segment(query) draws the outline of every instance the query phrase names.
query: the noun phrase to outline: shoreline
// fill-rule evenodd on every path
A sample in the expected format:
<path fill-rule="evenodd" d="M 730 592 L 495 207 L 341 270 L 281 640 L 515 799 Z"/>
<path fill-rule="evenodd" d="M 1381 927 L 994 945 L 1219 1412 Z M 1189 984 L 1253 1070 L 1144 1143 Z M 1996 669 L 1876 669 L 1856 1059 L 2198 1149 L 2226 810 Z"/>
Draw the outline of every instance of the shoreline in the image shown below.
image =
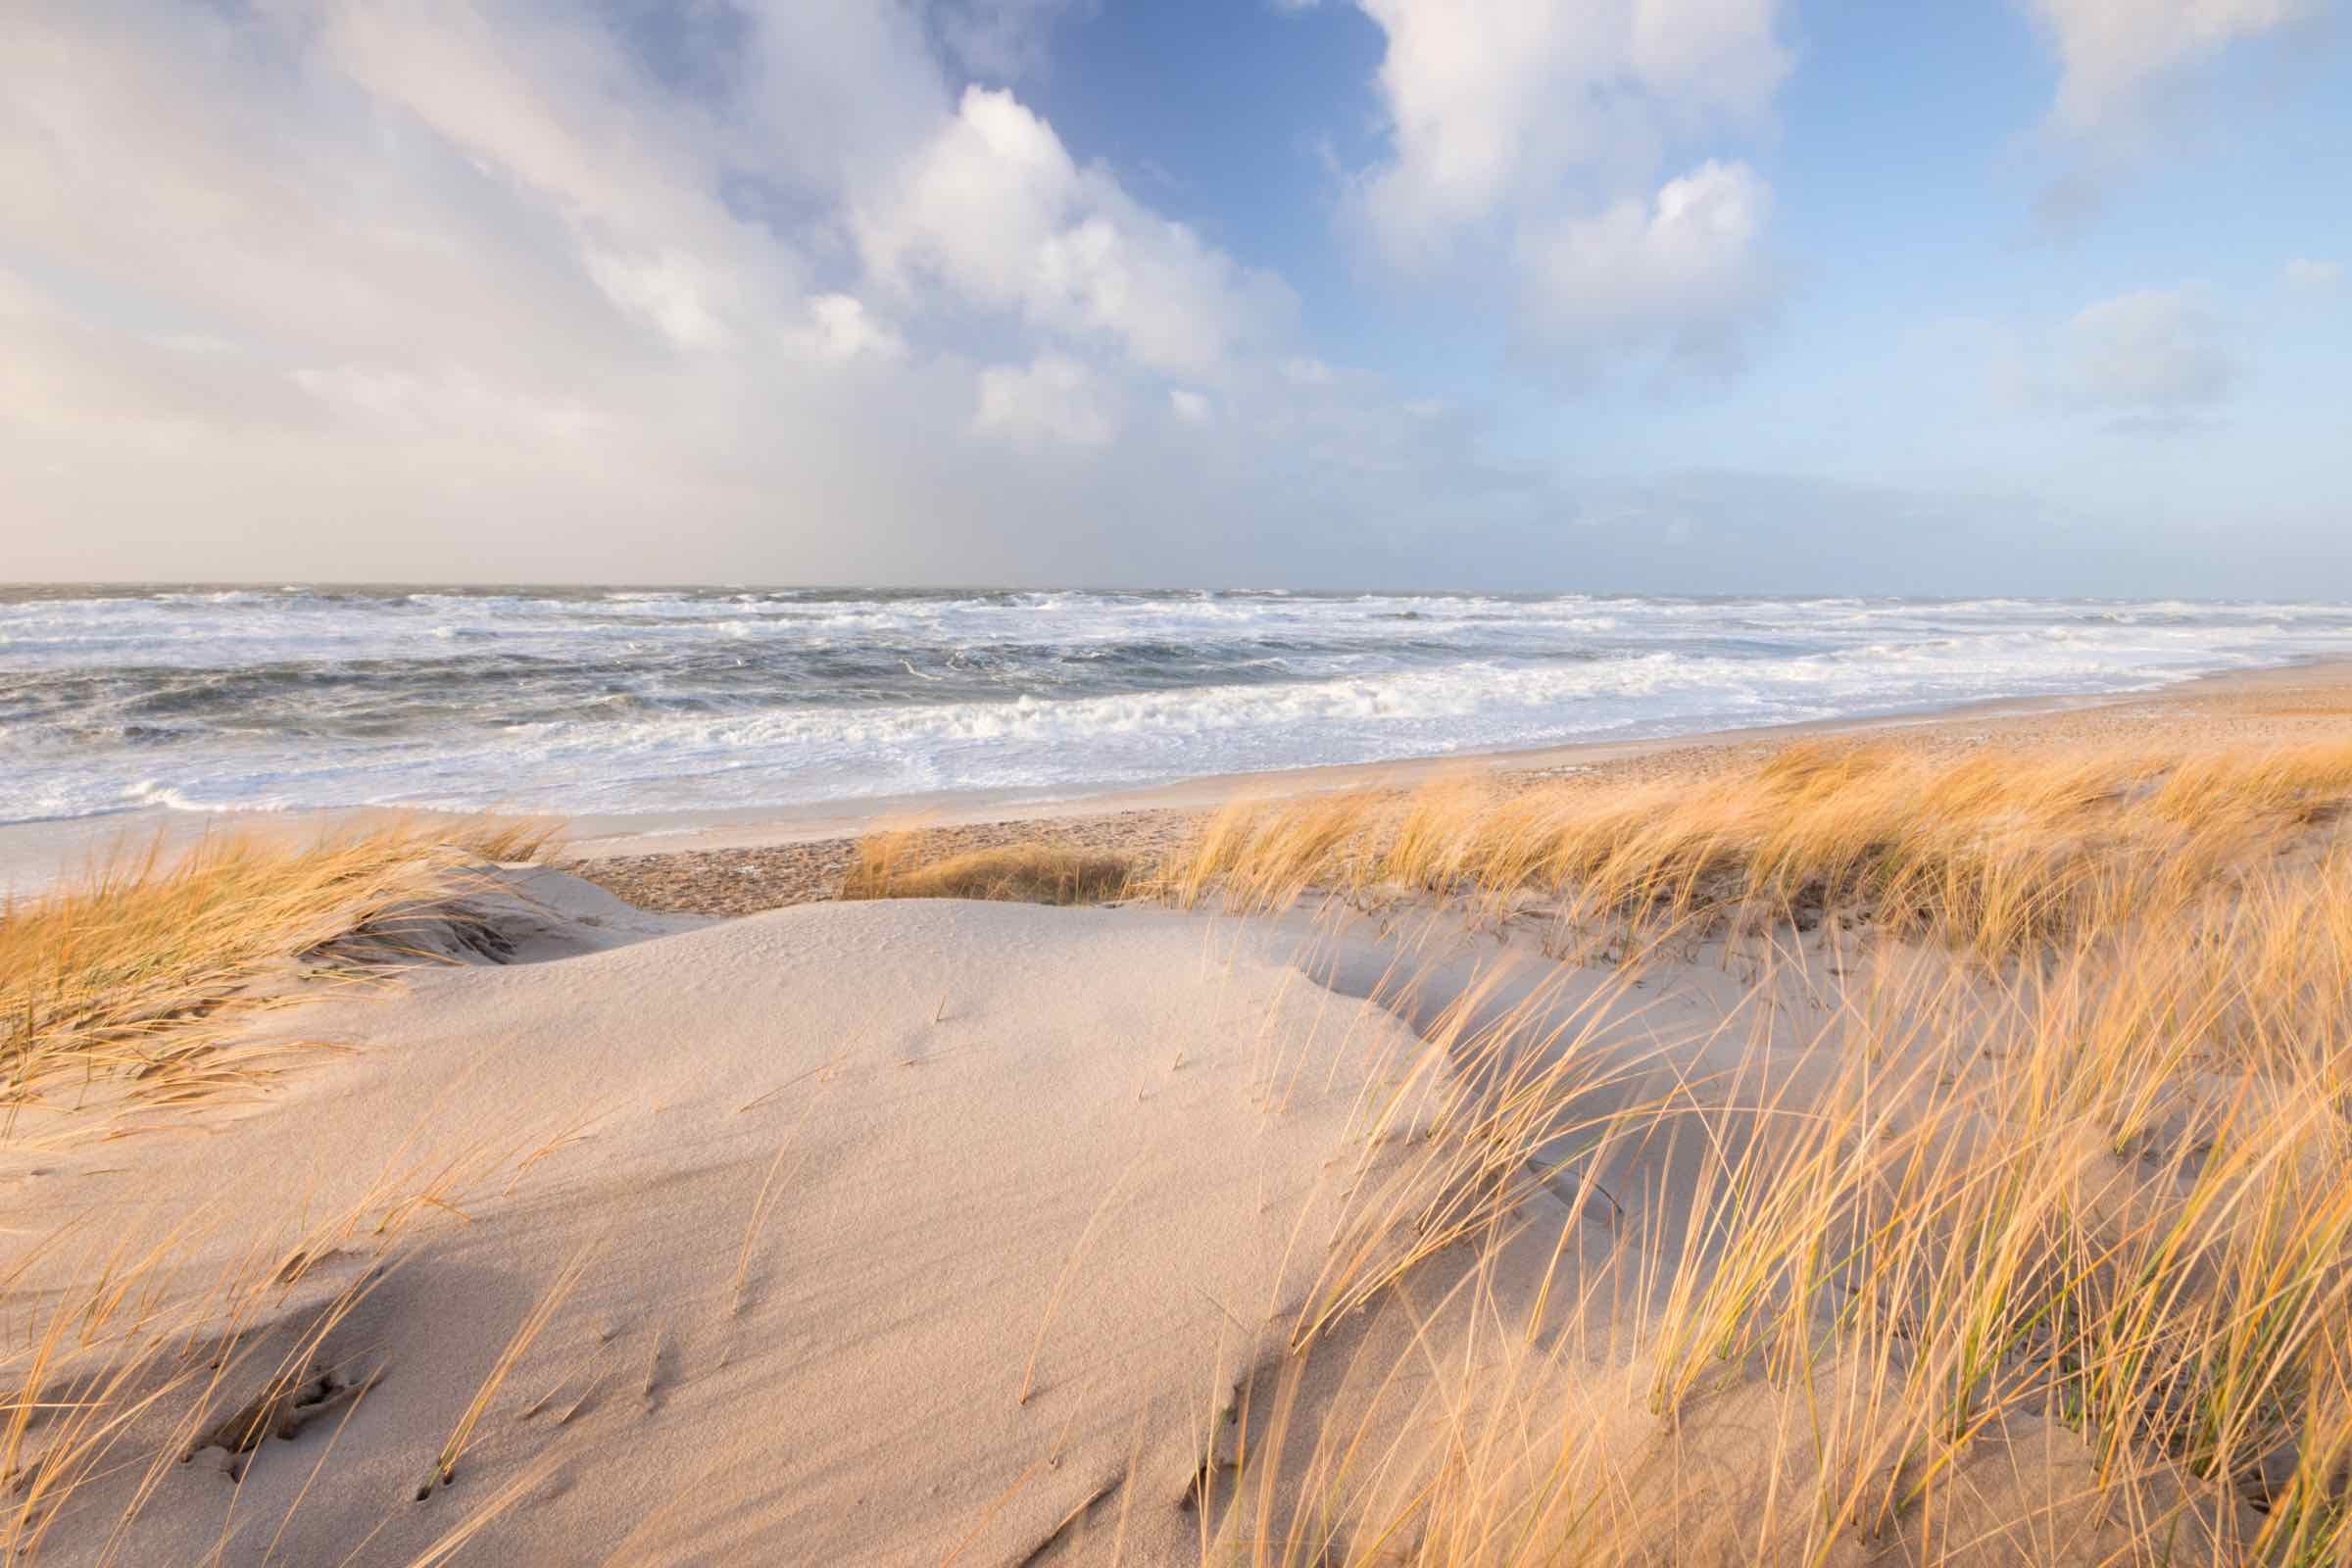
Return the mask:
<path fill-rule="evenodd" d="M 1691 1565 L 1820 1559 L 1875 1531 L 1874 1562 L 1983 1541 L 1969 1563 L 2268 1560 L 2306 1482 L 2352 1447 L 2342 1390 L 2341 1259 L 2352 1255 L 2352 667 L 2338 665 L 2087 707 L 1984 706 L 1799 746 L 1788 776 L 1758 771 L 1790 738 L 1772 730 L 1476 776 L 1402 812 L 1389 793 L 1297 797 L 1276 828 L 1196 860 L 1200 901 L 1108 885 L 1098 907 L 1040 907 L 1022 887 L 938 877 L 827 904 L 760 881 L 818 861 L 808 844 L 545 864 L 478 820 L 127 888 L 107 907 L 5 925 L 21 1047 L 1 1182 L 24 1255 L 6 1299 L 50 1413 L 24 1427 L 30 1524 L 59 1562 L 425 1562 L 477 1532 L 484 1561 L 1220 1564 L 1292 1542 L 1352 1568 L 1479 1539 L 1638 1549 L 1667 1522 Z M 1897 1499 L 1886 1466 L 1953 1419 L 1949 1367 L 1990 1364 L 1936 1494 Z M 1135 835 L 1189 820 L 1172 808 L 944 831 Z M 2202 1467 L 2181 1459 L 2183 1424 L 2271 1400 Z M 2120 1367 L 2113 1392 L 2084 1396 L 2082 1367 Z"/>
<path fill-rule="evenodd" d="M 1201 774 L 1156 784 L 1041 795 L 1031 791 L 960 791 L 826 801 L 807 805 L 569 816 L 564 858 L 575 865 L 771 850 L 828 850 L 882 827 L 909 825 L 973 834 L 978 842 L 1010 842 L 1027 835 L 1097 848 L 1133 836 L 1104 828 L 1155 829 L 1197 817 L 1237 798 L 1277 799 L 1359 788 L 1403 789 L 1437 778 L 1480 775 L 1526 781 L 1587 774 L 1617 776 L 1708 771 L 1747 753 L 1807 739 L 1848 735 L 1922 736 L 1961 725 L 1987 726 L 2013 736 L 2053 724 L 2072 731 L 2096 718 L 2107 728 L 2151 722 L 2203 705 L 2318 688 L 2352 694 L 2352 657 L 2307 659 L 2112 693 L 1988 698 L 1901 712 L 1672 734 L 1268 770 Z M 35 897 L 68 870 L 157 842 L 167 855 L 222 832 L 291 837 L 372 822 L 543 813 L 458 812 L 429 808 L 380 807 L 189 811 L 154 807 L 101 815 L 0 824 L 0 899 Z"/>
<path fill-rule="evenodd" d="M 1442 775 L 1561 772 L 1632 762 L 1679 752 L 1701 754 L 1834 735 L 1898 732 L 1970 720 L 2011 722 L 2331 682 L 2352 686 L 2352 655 L 2198 676 L 2165 685 L 2100 694 L 1984 698 L 1893 713 L 1819 719 L 1607 740 L 1565 741 L 1540 747 L 1477 750 L 1370 761 L 1199 774 L 1160 783 L 1041 795 L 1031 791 L 954 791 L 837 800 L 797 807 L 763 806 L 655 813 L 585 813 L 570 817 L 569 851 L 574 859 L 811 842 L 900 824 L 949 827 L 1168 810 L 1207 810 L 1239 797 L 1274 799 L 1352 788 L 1408 787 Z"/>
<path fill-rule="evenodd" d="M 1348 790 L 1406 790 L 1439 778 L 1483 778 L 1508 791 L 1576 780 L 1597 785 L 1705 776 L 1754 761 L 1794 741 L 1853 736 L 1946 755 L 1994 745 L 2130 748 L 2156 742 L 2258 745 L 2342 737 L 2352 707 L 2352 661 L 2325 661 L 2096 699 L 1992 700 L 1909 715 L 1768 726 L 1686 736 L 1202 779 L 1172 787 L 1016 807 L 966 804 L 960 811 L 880 813 L 781 830 L 772 822 L 678 833 L 571 839 L 566 867 L 641 908 L 729 917 L 835 897 L 861 834 L 892 826 L 923 830 L 928 858 L 1023 844 L 1144 861 L 1179 846 L 1211 810 L 1236 800 L 1278 800 Z"/>

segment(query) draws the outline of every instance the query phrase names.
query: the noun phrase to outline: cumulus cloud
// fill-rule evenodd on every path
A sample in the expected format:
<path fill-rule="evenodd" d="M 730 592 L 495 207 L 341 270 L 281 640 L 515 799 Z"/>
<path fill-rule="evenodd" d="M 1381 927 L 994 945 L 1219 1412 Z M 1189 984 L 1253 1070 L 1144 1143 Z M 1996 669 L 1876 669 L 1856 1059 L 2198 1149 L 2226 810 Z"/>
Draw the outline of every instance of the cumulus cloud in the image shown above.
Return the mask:
<path fill-rule="evenodd" d="M 975 306 L 1017 314 L 1032 325 L 1069 334 L 1105 336 L 1153 368 L 1199 374 L 1211 370 L 1238 350 L 1270 341 L 1286 330 L 1295 301 L 1276 277 L 1241 267 L 1180 223 L 1160 218 L 1130 197 L 1107 172 L 1076 166 L 1050 124 L 1003 90 L 967 88 L 955 114 L 885 193 L 861 206 L 856 220 L 861 251 L 878 275 L 903 288 L 917 278 L 942 283 Z"/>
<path fill-rule="evenodd" d="M 147 575 L 988 577 L 1217 576 L 1216 550 L 1289 549 L 1285 533 L 1251 527 L 1258 496 L 1311 496 L 1340 514 L 1473 490 L 1474 440 L 1459 427 L 1410 449 L 1426 474 L 1351 498 L 1349 442 L 1395 443 L 1390 393 L 1370 379 L 1302 380 L 1291 292 L 1080 159 L 1013 89 L 955 90 L 944 20 L 1039 24 L 1054 7 L 973 4 L 927 13 L 861 0 L 338 0 L 227 7 L 96 0 L 71 7 L 0 7 L 0 52 L 12 65 L 0 120 L 0 467 L 13 476 L 6 555 L 17 572 Z"/>
<path fill-rule="evenodd" d="M 1362 196 L 1379 237 L 1396 254 L 1413 258 L 1431 241 L 1508 203 L 1546 202 L 1560 186 L 1617 172 L 1646 173 L 1664 140 L 1722 121 L 1748 122 L 1763 112 L 1790 64 L 1774 35 L 1772 0 L 1497 0 L 1468 19 L 1457 0 L 1360 0 L 1389 40 L 1377 82 L 1392 123 L 1393 157 L 1367 174 Z"/>
<path fill-rule="evenodd" d="M 2239 40 L 2260 36 L 2313 12 L 2314 0 L 2030 0 L 2032 10 L 2051 40 L 2062 70 L 2055 111 L 2061 122 L 2082 130 L 2095 127 L 2131 111 L 2145 89 L 2170 74 Z"/>
<path fill-rule="evenodd" d="M 614 304 L 654 327 L 678 348 L 690 349 L 712 346 L 723 340 L 725 333 L 708 301 L 714 281 L 709 268 L 687 252 L 663 251 L 635 255 L 594 248 L 583 251 L 582 262 L 589 276 Z"/>
<path fill-rule="evenodd" d="M 806 355 L 819 361 L 839 365 L 860 360 L 887 362 L 902 361 L 907 353 L 906 341 L 893 325 L 875 316 L 860 299 L 848 294 L 830 293 L 813 296 L 808 303 L 808 321 L 803 327 L 788 333 L 788 339 Z"/>
<path fill-rule="evenodd" d="M 1674 150 L 1761 124 L 1792 60 L 1775 33 L 1776 0 L 1498 0 L 1466 19 L 1457 0 L 1357 0 L 1388 39 L 1376 85 L 1388 117 L 1389 154 L 1354 179 L 1350 210 L 1385 259 L 1411 271 L 1476 265 L 1481 254 L 1501 254 L 1515 263 L 1523 346 L 1587 360 L 1596 347 L 1663 343 L 1684 357 L 1700 341 L 1725 342 L 1769 294 L 1763 245 L 1771 195 L 1764 179 L 1744 162 L 1709 159 L 1676 177 L 1663 177 Z"/>
<path fill-rule="evenodd" d="M 1391 583 L 1580 579 L 1692 589 L 1769 580 L 1724 541 L 1748 537 L 1744 480 L 1688 559 L 1649 556 L 1646 530 L 1571 529 L 1574 500 L 1548 470 L 1497 455 L 1477 411 L 1416 398 L 1306 342 L 1288 287 L 1073 148 L 1013 73 L 962 90 L 974 58 L 941 19 L 1052 21 L 1053 8 L 801 0 L 79 0 L 0 10 L 0 467 L 9 479 L 0 561 L 26 576 Z M 1351 187 L 1367 244 L 1456 288 L 1508 302 L 1528 348 L 1588 368 L 1603 357 L 1718 357 L 1770 303 L 1771 190 L 1727 137 L 1762 118 L 1788 62 L 1760 0 L 1606 0 L 1576 6 L 1494 0 L 1499 41 L 1416 0 L 1365 0 L 1392 23 L 1391 139 Z M 2235 383 L 2230 335 L 2187 295 L 2185 318 L 2145 330 L 2090 312 L 2035 350 L 2051 397 L 2115 416 L 2209 408 Z M 1371 228 L 1375 199 L 1427 214 L 1441 252 L 1419 260 Z M 1880 514 L 1856 507 L 1850 571 L 1901 564 L 1900 540 L 1869 556 Z M 1796 589 L 1811 557 L 1775 545 Z M 1801 544 L 1813 514 L 1792 502 L 1787 535 Z"/>
<path fill-rule="evenodd" d="M 1742 332 L 1771 293 L 1771 278 L 1757 258 L 1757 242 L 1769 216 L 1772 195 L 1766 182 L 1743 163 L 1709 162 L 1664 184 L 1650 201 L 1625 200 L 1591 218 L 1571 218 L 1526 235 L 1522 257 L 1526 287 L 1525 318 L 1542 340 L 1573 350 L 1588 345 L 1663 339 L 1680 359 L 1722 366 L 1737 358 Z"/>
<path fill-rule="evenodd" d="M 2136 421 L 2174 421 L 2208 411 L 2227 400 L 2241 371 L 2224 323 L 2191 289 L 2143 289 L 2100 301 L 2082 309 L 2059 330 L 2054 359 L 2054 389 L 2072 405 Z"/>

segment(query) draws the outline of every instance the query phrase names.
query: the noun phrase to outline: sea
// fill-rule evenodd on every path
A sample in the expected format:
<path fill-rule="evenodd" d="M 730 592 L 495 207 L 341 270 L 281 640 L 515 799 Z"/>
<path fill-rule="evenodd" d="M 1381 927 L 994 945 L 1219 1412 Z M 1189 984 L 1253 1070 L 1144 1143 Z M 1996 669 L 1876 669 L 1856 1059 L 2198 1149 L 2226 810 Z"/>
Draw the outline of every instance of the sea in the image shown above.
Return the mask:
<path fill-rule="evenodd" d="M 1582 594 L 1296 593 L 1263 590 L 1057 591 L 723 587 L 325 586 L 0 586 L 0 824 L 151 809 L 220 812 L 382 805 L 587 813 L 674 813 L 983 791 L 1026 798 L 1068 796 L 1190 777 L 1932 710 L 1963 701 L 2140 692 L 2205 674 L 2352 653 L 2352 607 L 2345 604 L 2019 599 L 1648 597 Z"/>

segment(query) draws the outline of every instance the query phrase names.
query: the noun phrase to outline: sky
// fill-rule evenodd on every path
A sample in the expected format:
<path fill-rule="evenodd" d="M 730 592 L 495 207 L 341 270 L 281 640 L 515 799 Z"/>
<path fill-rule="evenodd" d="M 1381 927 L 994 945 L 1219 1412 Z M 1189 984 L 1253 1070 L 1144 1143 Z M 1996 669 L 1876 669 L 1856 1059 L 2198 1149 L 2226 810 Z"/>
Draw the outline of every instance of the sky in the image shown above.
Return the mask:
<path fill-rule="evenodd" d="M 0 579 L 520 581 L 1410 587 L 1712 593 L 2098 594 L 2352 598 L 2352 17 L 2330 0 L 41 0 L 0 7 Z"/>

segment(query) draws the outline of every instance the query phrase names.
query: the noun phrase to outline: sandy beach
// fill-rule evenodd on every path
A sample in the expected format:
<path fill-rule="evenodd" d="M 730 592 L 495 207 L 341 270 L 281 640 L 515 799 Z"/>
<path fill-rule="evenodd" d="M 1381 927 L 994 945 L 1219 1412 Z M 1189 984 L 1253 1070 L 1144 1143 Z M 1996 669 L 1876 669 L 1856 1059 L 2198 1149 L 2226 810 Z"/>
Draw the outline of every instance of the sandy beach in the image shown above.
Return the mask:
<path fill-rule="evenodd" d="M 1121 856 L 1140 878 L 1102 907 L 832 895 L 858 852 L 838 838 L 716 843 L 648 857 L 628 838 L 557 847 L 416 822 L 321 865 L 278 825 L 238 860 L 24 908 L 0 929 L 22 1024 L 0 1171 L 8 1236 L 7 1557 L 64 1562 L 1183 1563 L 1489 1562 L 1473 1536 L 1580 1540 L 1591 1562 L 2120 1562 L 2185 1541 L 2198 1561 L 2253 1560 L 2347 1504 L 2330 1436 L 2352 1191 L 2332 1122 L 2278 1118 L 2342 1087 L 2341 988 L 2246 989 L 2347 929 L 2337 821 L 2352 793 L 2352 669 L 2312 665 L 2084 707 L 1991 708 L 1860 729 L 1777 733 L 1222 786 L 1254 806 L 1213 816 L 1211 786 L 942 825 L 918 844 L 926 864 L 1001 845 Z M 2310 1256 L 2255 1406 L 2226 1405 L 2204 1451 L 2136 1437 L 2123 1465 L 2058 1404 L 2034 1290 L 2087 1290 L 2163 1234 L 2118 1218 L 2226 1202 L 2254 1228 L 2199 1241 L 2166 1300 L 2220 1312 L 2239 1269 Z M 2016 1250 L 1994 1272 L 1922 1217 L 1897 1251 L 1764 1290 L 1736 1284 L 1882 1211 L 1963 1200 Z M 1952 1430 L 1945 1346 L 1998 1339 Z M 2017 1207 L 1992 1172 L 2030 1156 L 2039 1206 Z M 2227 1314 L 2165 1326 L 2218 1358 Z M 2302 1207 L 2271 1204 L 2287 1158 Z M 2209 943 L 2221 887 L 2235 940 Z M 1911 1317 L 1947 1298 L 1986 1318 Z"/>
<path fill-rule="evenodd" d="M 1968 5 L 1609 0 L 0 0 L 0 1568 L 2352 1568 L 2352 230 L 2322 173 L 2352 167 L 2352 0 L 2034 0 Z"/>
<path fill-rule="evenodd" d="M 647 908 L 731 916 L 834 896 L 861 834 L 893 826 L 921 829 L 942 854 L 1032 841 L 1145 859 L 1171 850 L 1217 808 L 1235 800 L 1275 800 L 1341 791 L 1407 791 L 1439 779 L 1479 778 L 1515 790 L 1576 779 L 1601 785 L 1710 777 L 1796 742 L 1839 735 L 1944 757 L 1991 747 L 2129 746 L 2157 733 L 2169 744 L 2261 745 L 2336 735 L 2352 705 L 2352 662 L 2319 662 L 2271 670 L 2210 677 L 2166 690 L 2086 700 L 2001 700 L 1882 720 L 1811 723 L 1627 743 L 1586 745 L 1247 775 L 1212 776 L 1173 786 L 1025 804 L 949 797 L 867 806 L 858 809 L 643 822 L 576 822 L 567 842 L 579 874 Z"/>
<path fill-rule="evenodd" d="M 1708 776 L 1792 742 L 1843 734 L 1945 753 L 1992 744 L 2125 744 L 2155 726 L 2201 740 L 2258 742 L 2326 733 L 2352 678 L 2352 662 L 2318 660 L 2269 669 L 2204 677 L 2156 691 L 2063 699 L 2003 698 L 1883 718 L 1807 722 L 1632 741 L 1458 754 L 1396 761 L 1202 776 L 1171 784 L 1035 799 L 983 790 L 844 802 L 808 808 L 573 815 L 564 818 L 566 855 L 588 877 L 653 909 L 733 915 L 832 896 L 859 836 L 889 827 L 919 828 L 960 848 L 1037 841 L 1136 856 L 1164 852 L 1214 810 L 1237 799 L 1269 800 L 1347 790 L 1405 791 L 1439 778 L 1483 777 L 1522 786 L 1583 777 L 1598 782 Z M 73 869 L 153 843 L 174 853 L 212 834 L 229 832 L 297 841 L 337 827 L 461 819 L 463 814 L 389 808 L 217 812 L 152 808 L 83 817 L 0 824 L 0 896 L 30 897 Z"/>

